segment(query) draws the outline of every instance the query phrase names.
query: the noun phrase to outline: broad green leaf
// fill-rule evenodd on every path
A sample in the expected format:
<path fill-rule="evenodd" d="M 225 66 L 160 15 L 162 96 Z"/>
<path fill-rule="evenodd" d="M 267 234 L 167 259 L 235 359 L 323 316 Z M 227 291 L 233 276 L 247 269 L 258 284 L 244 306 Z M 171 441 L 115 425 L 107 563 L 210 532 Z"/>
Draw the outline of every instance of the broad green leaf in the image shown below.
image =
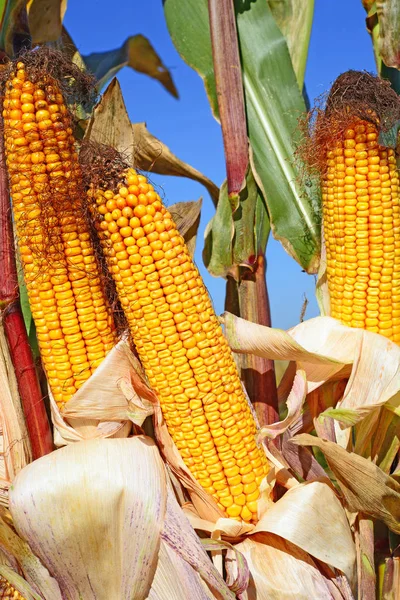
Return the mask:
<path fill-rule="evenodd" d="M 215 215 L 208 225 L 205 234 L 205 245 L 203 253 L 203 259 L 211 275 L 225 277 L 229 274 L 237 278 L 237 267 L 242 266 L 252 268 L 255 262 L 256 257 L 259 252 L 264 253 L 269 233 L 269 223 L 265 205 L 257 187 L 252 171 L 248 169 L 245 185 L 237 198 L 229 199 L 226 182 L 222 185 Z"/>
<path fill-rule="evenodd" d="M 301 90 L 303 86 L 310 38 L 314 11 L 314 0 L 267 0 L 272 13 L 282 33 L 286 39 L 294 70 Z"/>
<path fill-rule="evenodd" d="M 61 34 L 62 30 L 62 22 L 67 6 L 67 0 L 28 0 L 26 5 L 28 16 L 28 22 L 33 44 L 40 44 L 57 40 Z"/>
<path fill-rule="evenodd" d="M 168 92 L 176 98 L 178 98 L 178 94 L 170 73 L 163 63 L 150 42 L 145 36 L 138 34 L 128 38 L 120 48 L 109 51 L 91 54 L 83 57 L 88 69 L 93 72 L 98 82 L 99 91 L 111 78 L 115 76 L 120 69 L 126 66 L 130 67 L 138 72 L 145 74 L 159 81 Z"/>
<path fill-rule="evenodd" d="M 167 0 L 163 0 L 165 16 L 170 35 L 175 46 L 182 57 L 202 78 L 214 117 L 218 120 L 219 114 L 214 74 L 210 32 L 209 25 L 207 0 Z"/>
<path fill-rule="evenodd" d="M 258 185 L 266 202 L 274 236 L 281 241 L 286 250 L 309 272 L 315 272 L 318 265 L 320 246 L 319 216 L 317 206 L 319 202 L 317 191 L 310 186 L 302 186 L 299 180 L 302 169 L 294 162 L 294 148 L 300 137 L 298 118 L 305 114 L 306 109 L 291 62 L 286 42 L 275 21 L 265 0 L 256 0 L 248 4 L 235 0 L 237 23 L 241 55 L 249 138 L 253 152 L 253 171 Z M 164 0 L 165 13 L 171 37 L 181 55 L 203 78 L 214 115 L 218 114 L 212 64 L 212 57 L 206 0 L 188 0 L 183 3 L 178 0 Z"/>
<path fill-rule="evenodd" d="M 134 153 L 133 160 L 135 166 L 140 169 L 146 171 L 164 175 L 170 175 L 189 178 L 199 182 L 206 187 L 214 203 L 217 203 L 219 191 L 218 187 L 209 179 L 200 172 L 178 158 L 171 151 L 163 142 L 159 140 L 148 131 L 145 123 L 132 123 L 134 142 Z"/>
<path fill-rule="evenodd" d="M 25 4 L 24 0 L 0 0 L 0 51 L 5 51 L 9 56 L 13 56 L 14 48 L 13 44 L 15 37 L 21 36 L 25 38 L 29 38 L 29 34 L 27 30 Z"/>
<path fill-rule="evenodd" d="M 294 160 L 294 149 L 301 136 L 297 120 L 305 113 L 305 104 L 296 81 L 286 44 L 265 1 L 258 0 L 249 5 L 249 9 L 238 15 L 238 22 L 246 100 L 249 136 L 253 152 L 254 173 L 258 184 L 266 200 L 274 236 L 281 241 L 286 251 L 290 254 L 309 272 L 315 272 L 318 265 L 320 249 L 320 238 L 317 191 L 312 187 L 302 186 L 300 182 L 301 170 Z M 259 44 L 260 39 L 268 40 L 269 44 Z"/>

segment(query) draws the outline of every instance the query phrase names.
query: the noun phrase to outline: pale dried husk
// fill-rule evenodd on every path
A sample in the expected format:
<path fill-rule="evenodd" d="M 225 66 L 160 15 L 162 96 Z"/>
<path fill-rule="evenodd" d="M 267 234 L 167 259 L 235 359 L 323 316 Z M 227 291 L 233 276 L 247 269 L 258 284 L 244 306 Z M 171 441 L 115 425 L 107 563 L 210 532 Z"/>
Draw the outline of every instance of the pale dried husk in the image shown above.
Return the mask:
<path fill-rule="evenodd" d="M 329 317 L 318 317 L 302 323 L 287 332 L 250 323 L 226 312 L 222 318 L 228 340 L 233 350 L 242 353 L 250 353 L 270 359 L 295 361 L 297 370 L 304 370 L 307 383 L 307 395 L 327 382 L 349 378 L 342 400 L 338 403 L 337 408 L 348 411 L 347 417 L 352 416 L 351 425 L 359 422 L 380 406 L 388 403 L 392 406 L 398 406 L 400 402 L 400 347 L 383 336 L 365 330 L 350 328 Z M 300 393 L 296 393 L 297 400 L 292 398 L 291 421 L 286 421 L 280 431 L 286 429 L 297 419 L 306 398 Z M 279 425 L 264 428 L 262 434 L 268 437 L 274 437 L 274 432 Z M 284 376 L 281 386 L 288 384 Z M 349 427 L 348 423 L 342 423 L 342 427 Z"/>
<path fill-rule="evenodd" d="M 4 521 L 0 521 L 0 545 L 13 554 L 26 580 L 44 600 L 111 600 L 174 598 L 218 598 L 231 600 L 235 597 L 208 558 L 197 536 L 176 502 L 164 466 L 154 442 L 146 436 L 138 436 L 128 439 L 98 439 L 71 444 L 36 461 L 23 470 L 14 482 L 10 497 L 10 508 L 17 535 Z M 46 567 L 55 578 L 50 577 Z"/>
<path fill-rule="evenodd" d="M 331 488 L 326 483 L 316 482 L 301 486 L 289 472 L 277 454 L 272 453 L 265 447 L 267 456 L 273 467 L 261 487 L 262 493 L 259 503 L 260 520 L 257 526 L 225 518 L 213 499 L 199 485 L 185 465 L 167 430 L 156 396 L 149 390 L 141 368 L 126 344 L 120 342 L 96 373 L 65 406 L 64 417 L 75 422 L 95 416 L 100 423 L 122 423 L 129 419 L 137 426 L 141 426 L 148 415 L 153 415 L 154 431 L 159 449 L 169 468 L 183 488 L 190 503 L 185 505 L 185 511 L 194 528 L 209 534 L 215 540 L 223 540 L 241 544 L 248 540 L 252 543 L 243 546 L 245 555 L 254 545 L 269 546 L 265 550 L 266 556 L 274 552 L 279 556 L 279 572 L 290 573 L 293 555 L 285 562 L 286 552 L 279 550 L 280 546 L 297 548 L 297 562 L 301 562 L 300 556 L 305 554 L 309 557 L 308 576 L 304 575 L 303 583 L 310 580 L 312 569 L 319 571 L 315 578 L 319 583 L 315 590 L 319 592 L 323 585 L 337 589 L 332 572 L 322 575 L 318 569 L 321 561 L 343 574 L 354 584 L 355 547 L 344 511 Z M 298 416 L 308 391 L 308 365 L 297 368 L 292 389 L 288 396 L 288 415 L 284 421 L 271 427 L 270 436 L 274 437 L 282 433 Z M 312 365 L 321 365 L 325 372 L 339 373 L 344 365 L 337 360 L 321 358 L 311 351 L 306 354 Z M 275 504 L 272 500 L 272 492 L 276 475 L 290 491 Z M 222 569 L 222 550 L 213 554 L 215 563 Z M 268 542 L 279 537 L 278 549 L 272 550 Z M 339 542 L 334 545 L 328 543 L 332 536 L 332 522 L 335 528 L 333 534 Z M 296 351 L 300 356 L 303 351 L 299 344 L 291 342 Z M 278 342 L 281 332 L 274 332 Z M 99 387 L 95 381 L 96 374 L 99 379 Z M 306 594 L 310 591 L 303 588 L 302 593 Z M 298 589 L 293 579 L 293 589 Z M 161 578 L 166 581 L 166 573 Z M 253 579 L 258 577 L 252 572 Z"/>

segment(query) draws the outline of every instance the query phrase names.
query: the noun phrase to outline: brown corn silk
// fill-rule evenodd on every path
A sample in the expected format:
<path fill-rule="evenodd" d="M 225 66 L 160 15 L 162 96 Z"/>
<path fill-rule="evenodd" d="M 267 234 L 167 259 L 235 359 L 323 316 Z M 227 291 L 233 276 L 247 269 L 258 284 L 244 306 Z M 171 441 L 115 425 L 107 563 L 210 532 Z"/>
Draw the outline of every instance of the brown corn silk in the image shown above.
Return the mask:
<path fill-rule="evenodd" d="M 50 387 L 57 403 L 61 406 L 83 385 L 116 342 L 116 335 L 111 311 L 102 289 L 100 274 L 83 209 L 84 191 L 72 127 L 72 119 L 61 92 L 59 82 L 37 64 L 38 57 L 33 52 L 35 64 L 29 69 L 29 61 L 16 63 L 5 84 L 5 95 L 3 109 L 5 148 L 13 211 L 25 281 L 32 313 L 35 323 L 40 351 Z"/>
<path fill-rule="evenodd" d="M 230 517 L 256 522 L 260 483 L 269 469 L 264 451 L 255 442 L 256 422 L 242 389 L 235 362 L 213 309 L 208 293 L 170 214 L 146 178 L 130 169 L 123 173 L 116 188 L 111 189 L 97 184 L 89 189 L 88 198 L 105 256 L 115 281 L 121 304 L 125 312 L 135 345 L 149 381 L 158 396 L 167 427 L 186 465 L 203 488 L 214 497 L 221 509 Z"/>
<path fill-rule="evenodd" d="M 10 600 L 26 600 L 10 583 L 4 576 L 0 576 L 0 599 L 3 600 L 9 599 Z"/>
<path fill-rule="evenodd" d="M 400 117 L 400 100 L 388 84 L 367 73 L 348 72 L 338 78 L 331 90 L 324 111 L 318 111 L 311 136 L 304 155 L 312 166 L 317 168 L 322 177 L 323 234 L 326 247 L 326 270 L 330 301 L 331 316 L 349 326 L 371 330 L 400 344 L 400 216 L 399 181 L 394 150 L 381 145 L 378 138 L 381 131 L 390 128 Z"/>

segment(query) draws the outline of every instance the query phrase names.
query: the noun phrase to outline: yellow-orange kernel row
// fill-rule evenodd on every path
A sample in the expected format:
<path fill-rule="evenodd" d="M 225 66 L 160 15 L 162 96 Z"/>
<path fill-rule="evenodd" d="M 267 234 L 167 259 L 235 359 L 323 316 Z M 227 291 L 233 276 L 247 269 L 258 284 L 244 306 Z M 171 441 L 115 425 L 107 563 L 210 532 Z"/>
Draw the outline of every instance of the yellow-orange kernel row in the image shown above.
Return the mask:
<path fill-rule="evenodd" d="M 69 114 L 56 82 L 50 78 L 36 84 L 30 79 L 23 63 L 18 63 L 16 71 L 7 82 L 3 107 L 5 147 L 14 215 L 18 236 L 20 253 L 32 313 L 35 323 L 41 356 L 53 395 L 59 406 L 66 402 L 92 374 L 116 341 L 112 317 L 102 291 L 99 273 L 88 229 L 83 215 L 81 174 Z"/>
<path fill-rule="evenodd" d="M 25 598 L 15 589 L 5 577 L 0 576 L 0 600 L 25 600 Z"/>
<path fill-rule="evenodd" d="M 228 516 L 249 521 L 257 519 L 257 503 L 260 483 L 268 470 L 266 456 L 255 443 L 256 425 L 243 391 L 232 355 L 212 307 L 207 291 L 171 216 L 146 178 L 130 169 L 117 193 L 90 190 L 89 197 L 93 212 L 97 214 L 99 235 L 141 360 L 151 385 L 157 393 L 168 429 L 186 464 L 196 479 L 215 499 Z"/>
<path fill-rule="evenodd" d="M 331 315 L 349 326 L 367 329 L 381 334 L 400 344 L 400 219 L 399 182 L 394 151 L 379 145 L 377 129 L 373 124 L 359 121 L 352 127 L 347 129 L 343 138 L 327 153 L 327 168 L 322 187 L 324 223 L 324 234 L 327 256 L 327 275 L 331 306 Z"/>

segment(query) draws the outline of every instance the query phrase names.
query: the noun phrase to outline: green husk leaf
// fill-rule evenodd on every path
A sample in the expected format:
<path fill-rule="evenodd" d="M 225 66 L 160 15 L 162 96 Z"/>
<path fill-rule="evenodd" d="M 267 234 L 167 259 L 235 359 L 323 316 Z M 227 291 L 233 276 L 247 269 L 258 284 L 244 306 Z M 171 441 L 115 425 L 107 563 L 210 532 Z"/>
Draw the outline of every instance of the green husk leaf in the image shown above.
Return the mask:
<path fill-rule="evenodd" d="M 174 83 L 170 72 L 165 66 L 149 40 L 141 34 L 137 34 L 128 38 L 120 48 L 114 50 L 87 55 L 83 57 L 88 69 L 93 72 L 98 82 L 97 86 L 99 90 L 124 67 L 128 66 L 136 71 L 147 75 L 160 82 L 169 93 L 176 98 L 178 98 L 178 93 Z"/>
<path fill-rule="evenodd" d="M 396 149 L 398 144 L 398 135 L 400 128 L 400 120 L 399 119 L 389 130 L 385 131 L 381 130 L 379 134 L 378 140 L 380 144 L 386 147 Z"/>
<path fill-rule="evenodd" d="M 257 253 L 265 251 L 269 232 L 269 223 L 268 216 L 263 199 L 258 190 L 251 168 L 247 172 L 243 187 L 237 198 L 229 197 L 226 182 L 221 186 L 219 199 L 215 215 L 208 224 L 205 234 L 205 244 L 203 254 L 203 259 L 208 270 L 213 276 L 227 277 L 230 273 L 235 279 L 237 275 L 237 267 L 241 266 L 252 269 Z"/>
<path fill-rule="evenodd" d="M 359 416 L 357 412 L 350 409 L 338 408 L 328 408 L 318 415 L 318 420 L 322 422 L 327 417 L 333 418 L 341 423 L 347 427 L 355 425 L 359 421 Z"/>

